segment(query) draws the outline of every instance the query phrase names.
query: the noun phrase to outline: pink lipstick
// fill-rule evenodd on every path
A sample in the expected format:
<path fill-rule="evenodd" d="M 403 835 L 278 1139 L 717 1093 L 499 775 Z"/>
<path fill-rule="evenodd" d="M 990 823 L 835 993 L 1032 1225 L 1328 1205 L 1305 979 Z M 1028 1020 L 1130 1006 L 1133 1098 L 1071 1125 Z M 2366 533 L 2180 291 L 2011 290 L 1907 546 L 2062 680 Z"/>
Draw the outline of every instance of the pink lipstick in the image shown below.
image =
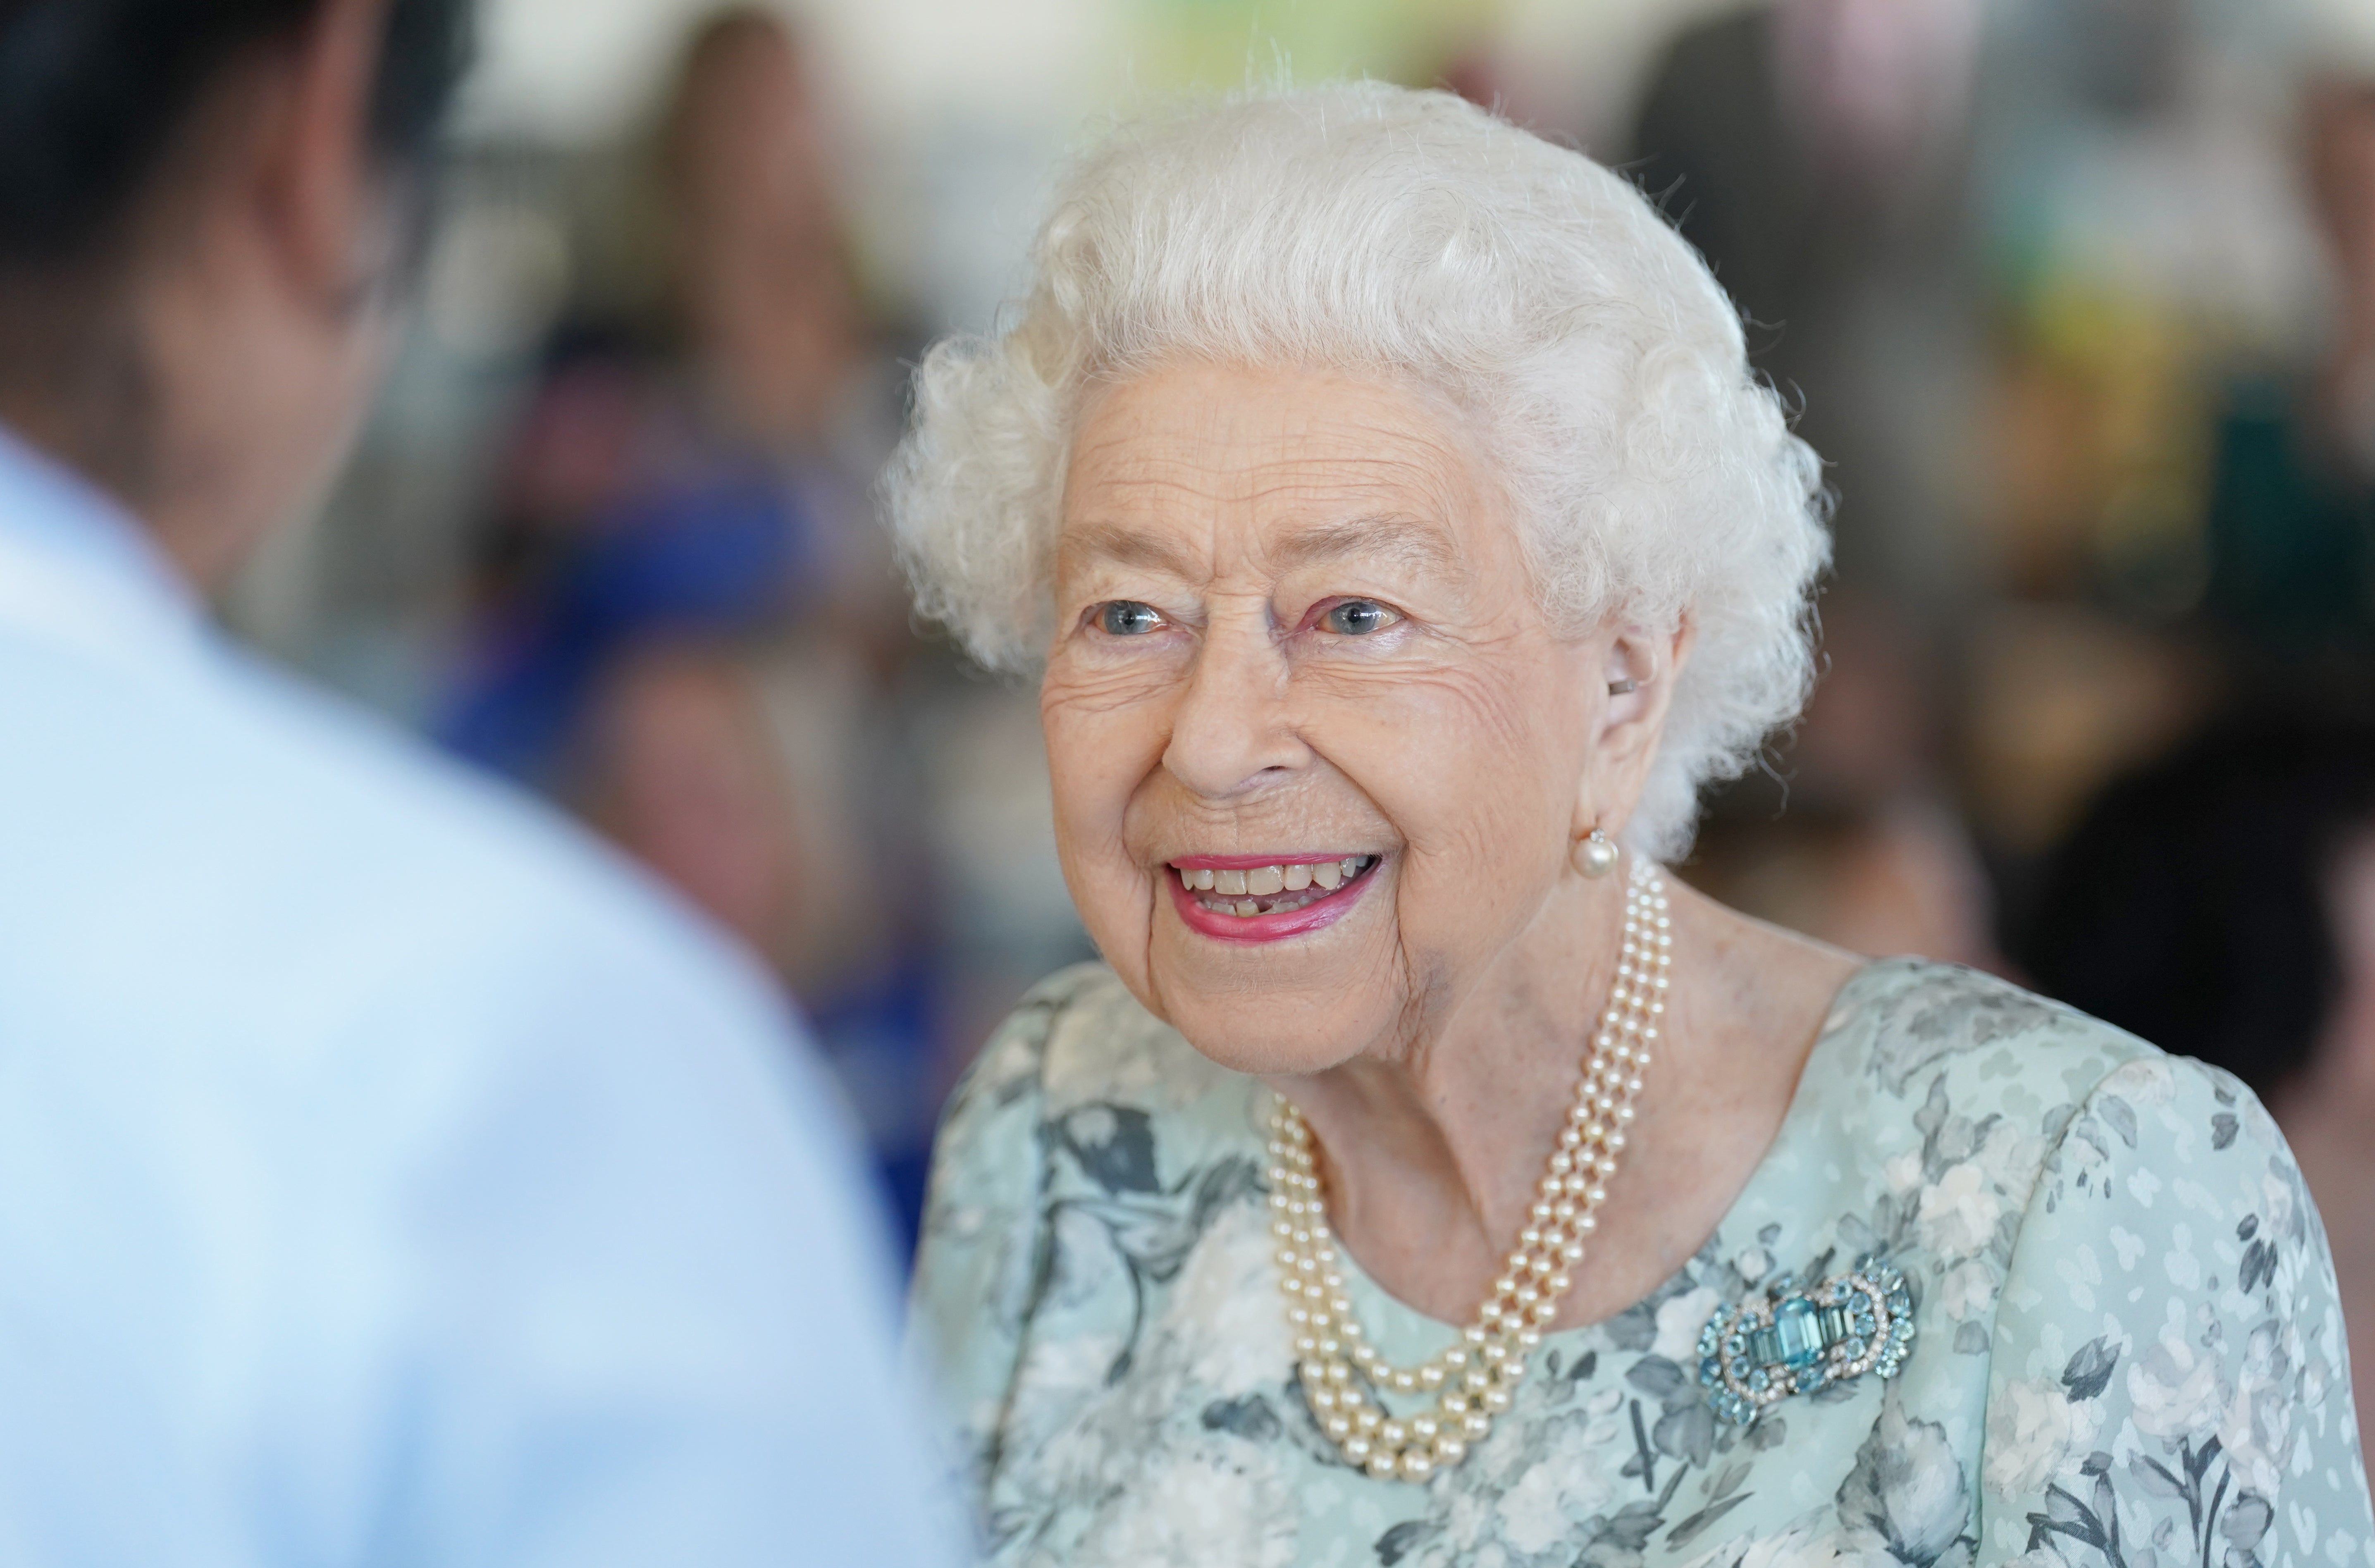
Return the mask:
<path fill-rule="evenodd" d="M 1176 911 L 1189 928 L 1216 940 L 1247 944 L 1270 942 L 1323 928 L 1343 916 L 1365 890 L 1380 857 L 1372 855 L 1326 855 L 1298 853 L 1286 855 L 1185 855 L 1168 862 L 1165 874 Z"/>

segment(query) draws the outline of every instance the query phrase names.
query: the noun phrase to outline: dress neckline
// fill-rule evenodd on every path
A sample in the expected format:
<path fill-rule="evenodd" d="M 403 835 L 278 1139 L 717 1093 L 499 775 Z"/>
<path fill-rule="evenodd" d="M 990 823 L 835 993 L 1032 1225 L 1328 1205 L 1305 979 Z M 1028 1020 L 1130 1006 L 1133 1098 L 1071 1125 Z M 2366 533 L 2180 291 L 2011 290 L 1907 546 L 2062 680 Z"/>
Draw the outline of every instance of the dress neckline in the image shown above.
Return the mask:
<path fill-rule="evenodd" d="M 1543 1334 L 1541 1349 L 1571 1348 L 1578 1351 L 1605 1338 L 1611 1324 L 1670 1295 L 1710 1240 L 1732 1231 L 1742 1215 L 1755 1207 L 1781 1156 L 1812 1135 L 1821 1114 L 1809 1086 L 1826 1082 L 1836 1071 L 1830 1060 L 1841 1048 L 1861 994 L 1884 973 L 1921 960 L 1906 958 L 1869 959 L 1849 975 L 1835 993 L 1803 1063 L 1776 1135 L 1711 1230 L 1694 1244 L 1688 1259 L 1642 1297 L 1592 1323 Z M 1348 1292 L 1370 1340 L 1393 1362 L 1408 1364 L 1427 1359 L 1460 1332 L 1460 1326 L 1432 1316 L 1386 1291 L 1350 1253 L 1339 1248 Z"/>

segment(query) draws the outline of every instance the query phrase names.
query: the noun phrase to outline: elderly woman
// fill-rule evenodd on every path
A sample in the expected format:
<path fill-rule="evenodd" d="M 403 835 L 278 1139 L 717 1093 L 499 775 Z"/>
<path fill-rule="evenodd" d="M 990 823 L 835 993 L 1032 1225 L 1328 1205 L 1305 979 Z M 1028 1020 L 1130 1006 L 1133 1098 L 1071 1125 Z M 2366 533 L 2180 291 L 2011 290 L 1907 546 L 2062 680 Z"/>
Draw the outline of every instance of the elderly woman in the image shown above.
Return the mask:
<path fill-rule="evenodd" d="M 1126 136 L 1072 173 L 1035 248 L 1036 285 L 1003 333 L 933 353 L 891 499 L 923 604 L 993 666 L 1038 666 L 1064 872 L 1105 961 L 1046 981 L 992 1040 L 947 1114 L 916 1283 L 918 1332 L 949 1395 L 991 1558 L 1032 1564 L 2053 1563 L 2360 1563 L 2374 1548 L 2326 1244 L 2278 1133 L 2237 1081 L 1971 972 L 1828 949 L 1729 913 L 1671 879 L 1702 783 L 1742 767 L 1807 689 L 1809 588 L 1824 559 L 1816 462 L 1745 364 L 1739 319 L 1703 266 L 1622 179 L 1451 98 L 1370 85 L 1249 100 Z"/>

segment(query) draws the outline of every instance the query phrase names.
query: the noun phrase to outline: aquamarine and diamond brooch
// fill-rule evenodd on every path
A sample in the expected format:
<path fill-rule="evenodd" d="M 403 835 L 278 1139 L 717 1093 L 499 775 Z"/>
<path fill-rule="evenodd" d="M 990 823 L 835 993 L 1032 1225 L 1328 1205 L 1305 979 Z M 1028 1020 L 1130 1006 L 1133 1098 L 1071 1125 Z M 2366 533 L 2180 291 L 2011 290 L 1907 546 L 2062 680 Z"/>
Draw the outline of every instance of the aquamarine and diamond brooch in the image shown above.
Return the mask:
<path fill-rule="evenodd" d="M 1793 1393 L 1808 1393 L 1871 1373 L 1890 1379 L 1899 1372 L 1914 1339 L 1913 1304 L 1903 1272 L 1883 1259 L 1866 1259 L 1849 1271 L 1802 1290 L 1787 1275 L 1773 1282 L 1761 1299 L 1718 1308 L 1703 1329 L 1698 1342 L 1699 1377 L 1715 1415 L 1741 1425 L 1752 1423 L 1765 1408 Z"/>

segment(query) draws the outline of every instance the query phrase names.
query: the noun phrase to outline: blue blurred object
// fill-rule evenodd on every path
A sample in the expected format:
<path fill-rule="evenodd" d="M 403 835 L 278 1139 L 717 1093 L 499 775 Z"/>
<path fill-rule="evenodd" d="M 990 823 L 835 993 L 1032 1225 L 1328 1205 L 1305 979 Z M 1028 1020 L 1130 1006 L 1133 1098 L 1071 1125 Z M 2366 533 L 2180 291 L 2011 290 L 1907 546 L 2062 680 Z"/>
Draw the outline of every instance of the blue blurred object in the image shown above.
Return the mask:
<path fill-rule="evenodd" d="M 456 754 L 517 780 L 547 785 L 600 673 L 614 655 L 641 638 L 691 633 L 728 634 L 756 631 L 798 607 L 812 530 L 784 476 L 752 457 L 723 457 L 632 494 L 585 522 L 540 584 L 498 607 L 437 735 Z"/>

